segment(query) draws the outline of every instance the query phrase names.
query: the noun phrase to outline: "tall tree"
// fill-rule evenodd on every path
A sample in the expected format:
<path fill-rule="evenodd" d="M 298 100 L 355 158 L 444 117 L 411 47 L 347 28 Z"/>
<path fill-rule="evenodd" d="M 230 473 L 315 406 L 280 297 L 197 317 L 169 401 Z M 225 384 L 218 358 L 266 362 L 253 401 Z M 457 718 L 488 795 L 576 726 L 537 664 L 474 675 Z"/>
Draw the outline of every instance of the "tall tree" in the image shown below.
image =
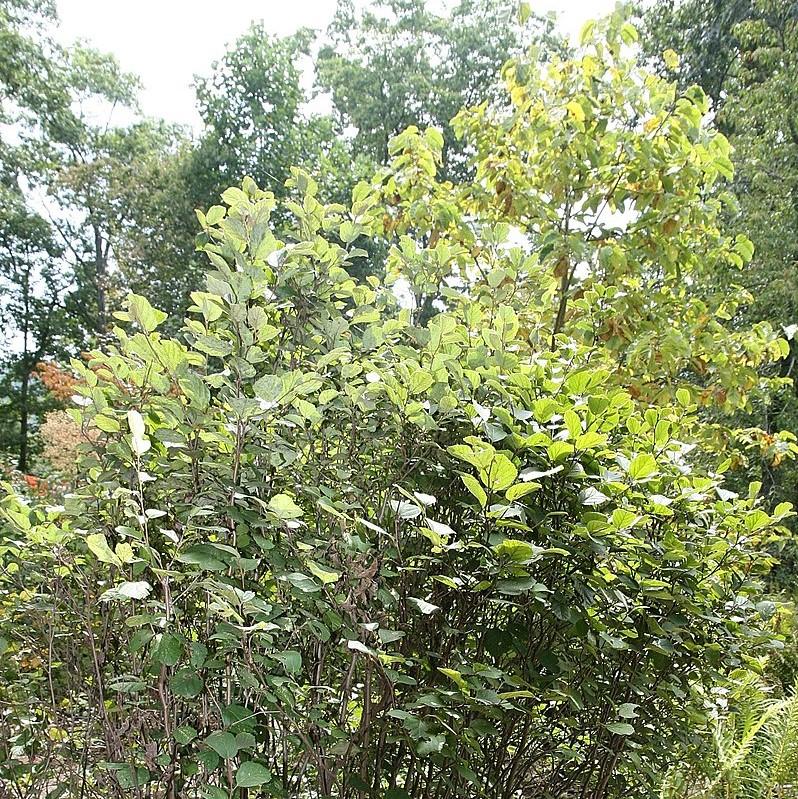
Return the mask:
<path fill-rule="evenodd" d="M 5 401 L 0 407 L 0 447 L 17 452 L 17 467 L 25 472 L 29 464 L 29 438 L 31 414 L 37 405 L 32 377 L 36 366 L 44 357 L 54 355 L 68 338 L 69 321 L 65 316 L 62 296 L 69 284 L 71 277 L 60 270 L 61 249 L 54 239 L 49 224 L 40 216 L 30 211 L 16 187 L 2 189 L 0 212 L 0 319 L 2 324 L 4 357 L 0 361 L 0 390 Z"/>
<path fill-rule="evenodd" d="M 517 3 L 510 0 L 461 0 L 447 16 L 434 13 L 423 0 L 379 0 L 360 12 L 352 0 L 341 0 L 327 34 L 329 42 L 320 50 L 317 61 L 317 82 L 320 88 L 330 93 L 341 129 L 355 128 L 355 149 L 367 155 L 377 164 L 387 163 L 389 139 L 411 125 L 439 127 L 444 133 L 443 176 L 462 176 L 467 168 L 462 149 L 449 123 L 460 108 L 498 98 L 498 76 L 503 63 L 522 50 L 522 41 L 529 42 L 531 30 L 550 47 L 556 47 L 550 23 L 533 16 L 520 22 Z"/>
<path fill-rule="evenodd" d="M 195 154 L 192 173 L 193 197 L 197 207 L 206 207 L 218 202 L 222 191 L 232 183 L 248 175 L 280 196 L 286 195 L 284 185 L 294 164 L 315 165 L 333 145 L 334 133 L 330 125 L 305 113 L 307 98 L 301 83 L 300 59 L 308 54 L 312 33 L 303 29 L 292 36 L 280 38 L 269 34 L 262 23 L 256 23 L 238 39 L 219 62 L 213 63 L 211 75 L 197 79 L 197 99 L 199 112 L 205 126 Z"/>
<path fill-rule="evenodd" d="M 705 284 L 724 292 L 731 282 L 741 284 L 749 293 L 748 301 L 737 310 L 732 323 L 742 326 L 763 318 L 790 337 L 790 355 L 769 373 L 789 379 L 795 379 L 798 347 L 795 337 L 798 319 L 798 124 L 798 5 L 780 0 L 690 0 L 679 4 L 664 0 L 651 5 L 644 15 L 643 50 L 667 76 L 701 84 L 712 98 L 716 124 L 728 136 L 736 165 L 733 187 L 739 203 L 726 211 L 731 227 L 751 237 L 755 253 L 749 268 L 733 275 L 720 268 L 705 277 Z M 798 470 L 792 467 L 776 469 L 780 464 L 780 452 L 772 446 L 772 434 L 782 429 L 798 431 L 798 397 L 794 385 L 763 394 L 749 409 L 748 422 L 762 428 L 766 433 L 753 439 L 755 455 L 745 476 L 761 479 L 775 497 L 794 496 L 798 489 Z"/>

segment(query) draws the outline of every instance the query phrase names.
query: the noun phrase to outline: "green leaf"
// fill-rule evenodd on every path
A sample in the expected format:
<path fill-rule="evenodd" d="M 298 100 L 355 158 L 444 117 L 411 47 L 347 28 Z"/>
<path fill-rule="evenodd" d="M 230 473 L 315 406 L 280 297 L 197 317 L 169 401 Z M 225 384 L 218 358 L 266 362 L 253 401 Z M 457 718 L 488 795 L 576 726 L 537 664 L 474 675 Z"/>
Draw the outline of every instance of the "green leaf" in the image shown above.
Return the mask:
<path fill-rule="evenodd" d="M 233 347 L 231 342 L 209 335 L 202 334 L 195 337 L 194 344 L 195 348 L 208 355 L 218 357 L 223 357 L 232 353 Z"/>
<path fill-rule="evenodd" d="M 179 635 L 172 633 L 163 633 L 157 641 L 153 649 L 153 658 L 158 662 L 168 666 L 172 666 L 176 664 L 181 657 L 183 646 L 183 640 Z"/>
<path fill-rule="evenodd" d="M 632 735 L 634 732 L 634 727 L 628 723 L 620 722 L 615 722 L 613 723 L 609 723 L 605 726 L 609 731 L 615 734 L 626 736 Z"/>
<path fill-rule="evenodd" d="M 307 561 L 307 566 L 310 572 L 320 580 L 324 585 L 334 583 L 340 579 L 342 573 L 332 570 L 326 569 L 312 561 Z"/>
<path fill-rule="evenodd" d="M 321 589 L 317 582 L 307 575 L 297 572 L 284 574 L 279 578 L 288 582 L 299 590 L 304 593 L 312 593 L 319 592 Z"/>
<path fill-rule="evenodd" d="M 215 205 L 210 207 L 206 214 L 206 218 L 207 224 L 212 226 L 217 224 L 226 216 L 226 210 L 223 206 Z"/>
<path fill-rule="evenodd" d="M 254 761 L 247 761 L 239 766 L 236 772 L 235 781 L 237 787 L 245 788 L 256 787 L 271 781 L 271 772 L 263 765 Z"/>
<path fill-rule="evenodd" d="M 492 492 L 499 492 L 503 491 L 512 485 L 518 475 L 518 470 L 510 459 L 506 456 L 500 453 L 496 453 L 493 457 L 487 469 L 479 470 L 480 478 L 485 486 Z"/>
<path fill-rule="evenodd" d="M 487 503 L 487 496 L 484 490 L 478 481 L 471 475 L 461 473 L 460 476 L 466 487 L 478 501 L 481 507 L 485 507 Z"/>
<path fill-rule="evenodd" d="M 498 557 L 507 559 L 517 563 L 526 563 L 534 557 L 535 551 L 532 545 L 523 541 L 511 539 L 507 539 L 493 547 L 493 551 Z"/>
<path fill-rule="evenodd" d="M 515 501 L 529 494 L 540 490 L 541 486 L 539 483 L 529 482 L 531 483 L 518 483 L 509 487 L 505 493 L 505 496 L 508 501 Z"/>
<path fill-rule="evenodd" d="M 225 569 L 226 565 L 224 561 L 220 559 L 220 553 L 213 546 L 206 544 L 197 544 L 189 548 L 185 551 L 177 556 L 177 560 L 181 563 L 189 565 L 197 565 L 202 569 L 208 571 L 221 571 Z"/>
<path fill-rule="evenodd" d="M 629 474 L 632 479 L 637 480 L 642 480 L 654 474 L 658 471 L 658 465 L 655 458 L 650 454 L 644 453 L 634 457 L 629 466 Z"/>
<path fill-rule="evenodd" d="M 221 757 L 225 760 L 229 760 L 235 757 L 238 751 L 238 748 L 235 737 L 232 733 L 223 731 L 217 731 L 212 733 L 205 739 L 205 743 Z"/>
<path fill-rule="evenodd" d="M 114 433 L 120 431 L 120 424 L 118 420 L 103 414 L 99 414 L 94 417 L 92 421 L 95 426 L 103 432 Z"/>
<path fill-rule="evenodd" d="M 434 384 L 434 378 L 429 372 L 420 369 L 411 374 L 409 382 L 408 389 L 411 394 L 420 394 L 427 391 Z"/>
<path fill-rule="evenodd" d="M 296 674 L 300 672 L 302 664 L 302 660 L 301 653 L 295 650 L 286 650 L 286 651 L 272 654 L 272 656 L 282 664 L 288 674 Z"/>
<path fill-rule="evenodd" d="M 192 698 L 197 696 L 201 693 L 203 686 L 202 681 L 197 672 L 189 668 L 184 668 L 178 670 L 173 676 L 170 682 L 170 687 L 175 695 L 185 698 Z"/>
<path fill-rule="evenodd" d="M 176 742 L 181 745 L 186 745 L 197 737 L 197 730 L 190 726 L 182 726 L 175 729 L 173 735 Z"/>
<path fill-rule="evenodd" d="M 154 309 L 146 298 L 140 295 L 134 294 L 129 294 L 127 302 L 129 315 L 131 319 L 139 324 L 145 332 L 153 332 L 161 323 L 167 319 L 167 314 L 159 310 Z"/>
<path fill-rule="evenodd" d="M 121 568 L 122 563 L 118 556 L 111 549 L 104 534 L 99 533 L 95 534 L 91 534 L 86 537 L 86 543 L 89 550 L 102 562 L 111 564 Z"/>
<path fill-rule="evenodd" d="M 268 505 L 269 509 L 281 519 L 294 519 L 302 516 L 303 512 L 301 508 L 295 504 L 294 500 L 289 495 L 282 493 L 271 496 Z"/>
<path fill-rule="evenodd" d="M 619 706 L 618 713 L 621 717 L 626 718 L 636 718 L 637 716 L 636 710 L 638 705 L 634 703 L 624 703 Z"/>
<path fill-rule="evenodd" d="M 266 403 L 275 406 L 285 393 L 283 383 L 281 378 L 274 374 L 268 374 L 259 378 L 253 385 L 253 389 L 257 397 Z"/>

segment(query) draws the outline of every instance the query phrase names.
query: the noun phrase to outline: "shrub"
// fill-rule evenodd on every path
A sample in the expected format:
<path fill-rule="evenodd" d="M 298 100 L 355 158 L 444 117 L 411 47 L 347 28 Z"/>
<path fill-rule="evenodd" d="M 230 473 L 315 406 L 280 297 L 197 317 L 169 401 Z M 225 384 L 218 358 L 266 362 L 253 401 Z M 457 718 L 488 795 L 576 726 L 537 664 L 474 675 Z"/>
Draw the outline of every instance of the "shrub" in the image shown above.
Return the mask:
<path fill-rule="evenodd" d="M 118 317 L 117 344 L 75 365 L 84 402 L 74 417 L 88 435 L 78 488 L 60 507 L 27 506 L 11 493 L 3 501 L 4 661 L 5 783 L 122 796 L 426 797 L 647 796 L 705 711 L 699 694 L 769 643 L 757 579 L 771 565 L 763 547 L 777 538 L 788 504 L 769 514 L 758 505 L 756 486 L 743 498 L 723 490 L 719 474 L 695 466 L 696 406 L 685 388 L 652 404 L 626 389 L 616 350 L 586 335 L 592 294 L 576 297 L 572 328 L 533 289 L 544 276 L 540 255 L 510 243 L 510 226 L 495 209 L 477 218 L 434 176 L 439 133 L 410 131 L 395 140 L 393 169 L 355 190 L 351 208 L 321 204 L 314 181 L 295 169 L 282 210 L 291 221 L 282 241 L 269 227 L 276 200 L 247 179 L 201 217 L 203 247 L 212 265 L 180 340 L 156 332 L 165 315 L 134 294 Z M 360 239 L 380 228 L 403 235 L 389 257 L 389 275 L 406 278 L 419 301 L 409 309 L 373 277 L 359 284 L 346 272 Z"/>

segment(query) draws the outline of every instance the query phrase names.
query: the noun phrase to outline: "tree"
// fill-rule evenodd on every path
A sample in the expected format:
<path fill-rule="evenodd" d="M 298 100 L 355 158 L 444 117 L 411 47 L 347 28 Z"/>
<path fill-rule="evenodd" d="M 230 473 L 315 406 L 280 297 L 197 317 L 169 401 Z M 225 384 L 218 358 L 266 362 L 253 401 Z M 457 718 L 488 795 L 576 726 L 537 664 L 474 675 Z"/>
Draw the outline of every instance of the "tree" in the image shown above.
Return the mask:
<path fill-rule="evenodd" d="M 741 64 L 739 43 L 736 30 L 738 24 L 753 16 L 757 0 L 659 0 L 652 3 L 640 4 L 644 20 L 642 46 L 645 56 L 657 64 L 659 69 L 678 81 L 682 89 L 697 84 L 713 99 L 717 107 L 721 106 L 730 87 L 737 83 Z M 669 49 L 678 54 L 679 60 L 663 60 L 663 52 Z"/>
<path fill-rule="evenodd" d="M 197 80 L 197 102 L 205 130 L 197 150 L 193 172 L 195 183 L 194 198 L 200 208 L 218 202 L 221 193 L 231 183 L 249 176 L 281 196 L 292 165 L 310 162 L 333 138 L 329 127 L 320 138 L 323 126 L 304 115 L 305 94 L 300 82 L 299 59 L 308 53 L 312 33 L 304 30 L 285 38 L 271 36 L 261 23 L 253 25 L 227 52 L 221 61 L 214 64 L 211 76 Z"/>
<path fill-rule="evenodd" d="M 163 198 L 164 186 L 155 183 L 165 172 L 176 176 L 181 134 L 165 125 L 137 120 L 129 124 L 118 124 L 118 113 L 135 114 L 137 79 L 122 72 L 114 59 L 78 44 L 65 50 L 51 39 L 55 14 L 49 3 L 12 2 L 0 10 L 3 48 L 0 52 L 0 95 L 5 139 L 0 142 L 0 179 L 8 198 L 3 218 L 4 282 L 6 293 L 2 303 L 10 354 L 2 366 L 4 413 L 14 414 L 17 433 L 3 437 L 4 447 L 13 446 L 21 469 L 29 465 L 31 422 L 38 422 L 48 402 L 32 377 L 37 360 L 71 356 L 109 333 L 110 311 L 116 306 L 123 286 L 141 286 L 143 260 L 148 261 L 147 279 L 160 272 L 160 285 L 167 287 L 165 306 L 182 315 L 187 294 L 180 295 L 181 282 L 171 279 L 181 258 L 187 262 L 193 250 L 192 212 L 184 186 L 170 180 L 172 211 L 182 208 L 183 228 L 154 214 L 155 201 Z"/>
<path fill-rule="evenodd" d="M 740 202 L 727 213 L 730 228 L 749 235 L 755 247 L 751 267 L 733 277 L 748 291 L 751 299 L 736 312 L 733 323 L 742 327 L 762 318 L 790 338 L 790 355 L 768 373 L 788 379 L 789 385 L 760 397 L 739 421 L 739 425 L 753 424 L 764 431 L 742 478 L 761 479 L 774 497 L 792 495 L 798 485 L 798 475 L 792 466 L 781 467 L 780 450 L 771 446 L 772 435 L 780 429 L 794 429 L 798 423 L 798 406 L 793 382 L 796 353 L 795 326 L 798 316 L 798 296 L 794 274 L 798 256 L 795 244 L 798 216 L 795 200 L 798 177 L 798 141 L 794 121 L 798 106 L 798 86 L 796 68 L 798 61 L 798 25 L 793 8 L 787 3 L 760 0 L 720 4 L 696 0 L 673 7 L 666 3 L 656 3 L 647 14 L 643 40 L 645 52 L 652 57 L 669 47 L 680 52 L 669 57 L 669 66 L 659 60 L 660 69 L 685 81 L 697 81 L 711 93 L 718 127 L 729 137 L 737 167 L 733 186 Z M 723 291 L 731 276 L 722 268 L 706 276 L 704 284 L 710 290 Z"/>
<path fill-rule="evenodd" d="M 320 50 L 316 64 L 318 85 L 331 95 L 337 119 L 342 129 L 353 127 L 355 131 L 354 150 L 367 155 L 376 165 L 388 162 L 388 141 L 409 126 L 437 127 L 444 132 L 443 177 L 462 175 L 467 163 L 449 122 L 461 108 L 497 98 L 498 74 L 507 59 L 521 52 L 523 37 L 533 30 L 546 47 L 556 49 L 558 45 L 551 32 L 551 23 L 533 17 L 523 23 L 517 22 L 518 4 L 501 0 L 463 0 L 446 17 L 432 12 L 422 0 L 390 0 L 373 4 L 360 13 L 351 0 L 341 0 L 327 35 L 330 41 Z"/>
<path fill-rule="evenodd" d="M 743 402 L 751 363 L 736 354 L 736 345 L 758 361 L 782 351 L 766 327 L 748 335 L 704 318 L 678 287 L 705 262 L 744 261 L 748 242 L 723 235 L 711 188 L 727 164 L 724 140 L 705 119 L 705 99 L 637 69 L 623 43 L 635 34 L 618 12 L 598 32 L 587 30 L 581 51 L 542 70 L 507 66 L 507 108 L 465 110 L 456 124 L 475 154 L 474 180 L 458 188 L 436 178 L 444 144 L 440 131 L 409 129 L 390 143 L 391 161 L 372 181 L 356 186 L 350 206 L 323 203 L 309 174 L 293 169 L 282 200 L 246 179 L 200 216 L 202 248 L 211 265 L 203 291 L 196 291 L 182 341 L 158 332 L 167 317 L 139 295 L 129 296 L 113 345 L 79 363 L 84 403 L 73 415 L 87 435 L 78 486 L 61 507 L 24 502 L 11 492 L 0 501 L 4 602 L 0 631 L 9 644 L 0 688 L 7 745 L 0 778 L 31 791 L 95 792 L 245 797 L 250 789 L 295 797 L 648 797 L 694 735 L 707 691 L 775 644 L 758 584 L 791 506 L 763 511 L 754 485 L 744 497 L 725 490 L 714 453 L 704 451 L 697 400 L 724 387 L 730 404 Z M 348 273 L 362 237 L 389 237 L 388 276 L 405 276 L 415 297 L 435 293 L 432 316 L 405 305 L 373 275 L 359 283 Z M 653 331 L 657 315 L 689 338 L 689 350 L 672 352 Z M 653 353 L 644 378 L 637 377 L 638 339 Z M 601 213 L 629 204 L 626 225 Z M 629 337 L 628 357 L 615 338 Z"/>
<path fill-rule="evenodd" d="M 18 470 L 28 471 L 30 416 L 35 405 L 32 383 L 36 366 L 45 356 L 52 356 L 68 336 L 69 324 L 64 317 L 62 294 L 68 286 L 69 277 L 61 274 L 58 266 L 61 253 L 45 220 L 29 211 L 23 199 L 13 189 L 2 192 L 3 203 L 0 224 L 0 315 L 5 333 L 2 381 L 6 404 L 0 406 L 0 418 L 4 418 L 2 448 L 16 450 Z"/>

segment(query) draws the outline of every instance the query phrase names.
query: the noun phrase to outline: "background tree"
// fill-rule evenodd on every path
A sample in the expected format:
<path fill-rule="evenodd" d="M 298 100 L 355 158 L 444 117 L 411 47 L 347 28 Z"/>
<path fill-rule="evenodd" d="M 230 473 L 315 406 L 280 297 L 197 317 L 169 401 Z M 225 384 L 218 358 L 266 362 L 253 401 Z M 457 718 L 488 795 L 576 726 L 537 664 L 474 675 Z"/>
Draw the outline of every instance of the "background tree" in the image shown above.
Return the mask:
<path fill-rule="evenodd" d="M 755 319 L 764 319 L 790 339 L 790 354 L 771 374 L 794 379 L 798 347 L 794 338 L 798 319 L 798 183 L 798 130 L 795 121 L 798 110 L 798 19 L 795 4 L 776 0 L 739 0 L 722 4 L 706 0 L 692 0 L 678 4 L 663 2 L 652 4 L 644 14 L 643 45 L 645 54 L 657 64 L 662 73 L 685 82 L 699 82 L 711 96 L 717 125 L 728 136 L 736 164 L 733 186 L 739 205 L 728 208 L 727 217 L 730 227 L 751 237 L 754 245 L 753 260 L 747 269 L 732 276 L 723 268 L 706 275 L 704 286 L 723 291 L 731 281 L 743 285 L 751 299 L 736 310 L 732 324 L 743 326 Z M 798 472 L 791 466 L 781 468 L 778 450 L 773 448 L 770 436 L 780 429 L 798 430 L 798 398 L 793 384 L 775 393 L 771 392 L 754 402 L 740 424 L 751 423 L 763 429 L 766 435 L 759 440 L 758 457 L 753 457 L 743 477 L 761 479 L 774 496 L 795 496 L 798 486 Z M 668 47 L 680 55 L 661 58 Z"/>
<path fill-rule="evenodd" d="M 34 369 L 43 358 L 65 353 L 71 326 L 64 304 L 64 293 L 69 288 L 70 276 L 60 271 L 61 249 L 54 239 L 48 222 L 27 208 L 24 198 L 13 190 L 5 189 L 2 194 L 2 209 L 0 216 L 0 317 L 3 329 L 3 358 L 0 362 L 3 402 L 0 406 L 0 445 L 15 452 L 18 470 L 25 472 L 29 466 L 31 415 L 42 412 L 42 391 L 34 382 Z"/>
<path fill-rule="evenodd" d="M 341 129 L 354 128 L 354 146 L 357 152 L 367 155 L 375 165 L 388 162 L 388 140 L 410 126 L 437 127 L 444 132 L 443 177 L 463 176 L 465 168 L 463 152 L 450 126 L 451 119 L 463 107 L 497 98 L 498 74 L 503 64 L 530 42 L 530 32 L 552 50 L 558 46 L 550 23 L 533 16 L 520 24 L 517 3 L 506 0 L 462 0 L 443 16 L 432 11 L 423 0 L 381 0 L 360 11 L 351 0 L 341 0 L 327 34 L 328 42 L 320 50 L 316 64 L 318 86 L 331 95 L 335 115 Z"/>

